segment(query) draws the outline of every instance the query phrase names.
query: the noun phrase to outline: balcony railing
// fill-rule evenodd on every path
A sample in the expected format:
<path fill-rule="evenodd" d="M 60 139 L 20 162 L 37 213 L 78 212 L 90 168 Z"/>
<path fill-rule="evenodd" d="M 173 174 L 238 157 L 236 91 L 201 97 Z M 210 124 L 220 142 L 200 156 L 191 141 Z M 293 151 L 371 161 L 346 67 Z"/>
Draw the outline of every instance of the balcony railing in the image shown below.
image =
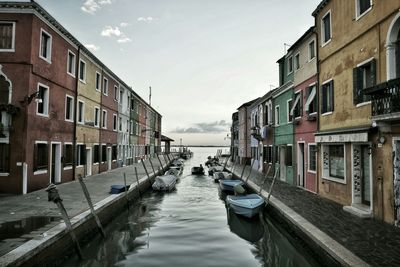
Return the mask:
<path fill-rule="evenodd" d="M 388 114 L 390 118 L 396 117 L 400 118 L 400 78 L 397 78 L 384 83 L 382 83 L 372 87 L 364 89 L 364 94 L 371 95 L 372 115 L 374 117 L 379 117 L 386 118 Z M 397 117 L 395 113 L 399 113 Z"/>

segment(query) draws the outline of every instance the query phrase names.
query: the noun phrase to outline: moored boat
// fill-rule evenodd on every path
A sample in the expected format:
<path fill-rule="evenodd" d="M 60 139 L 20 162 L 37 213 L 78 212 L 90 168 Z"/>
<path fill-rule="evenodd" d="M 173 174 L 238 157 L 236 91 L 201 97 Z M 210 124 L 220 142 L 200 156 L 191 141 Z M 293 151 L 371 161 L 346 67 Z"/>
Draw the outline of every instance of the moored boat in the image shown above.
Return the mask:
<path fill-rule="evenodd" d="M 251 218 L 258 214 L 263 208 L 264 200 L 262 197 L 256 194 L 248 194 L 246 195 L 228 195 L 226 199 L 226 202 L 229 208 L 233 210 L 233 212 L 239 215 L 249 218 Z"/>
<path fill-rule="evenodd" d="M 208 173 L 210 176 L 214 176 L 212 175 L 216 172 L 221 172 L 225 169 L 224 168 L 223 166 L 211 166 L 210 168 L 209 166 Z"/>
<path fill-rule="evenodd" d="M 192 167 L 191 172 L 192 174 L 199 175 L 204 175 L 205 171 L 204 173 L 204 169 L 201 164 L 200 167 L 196 166 Z"/>
<path fill-rule="evenodd" d="M 232 179 L 220 179 L 219 181 L 219 185 L 221 189 L 222 190 L 234 192 L 234 187 L 238 185 L 244 186 L 244 182 L 240 180 Z"/>
<path fill-rule="evenodd" d="M 224 172 L 222 171 L 220 172 L 214 172 L 213 174 L 213 178 L 215 182 L 217 182 L 221 179 L 232 179 L 232 174 L 228 172 Z"/>
<path fill-rule="evenodd" d="M 175 175 L 164 175 L 160 176 L 157 176 L 152 186 L 153 190 L 164 191 L 170 191 L 174 189 L 176 184 L 177 178 Z"/>

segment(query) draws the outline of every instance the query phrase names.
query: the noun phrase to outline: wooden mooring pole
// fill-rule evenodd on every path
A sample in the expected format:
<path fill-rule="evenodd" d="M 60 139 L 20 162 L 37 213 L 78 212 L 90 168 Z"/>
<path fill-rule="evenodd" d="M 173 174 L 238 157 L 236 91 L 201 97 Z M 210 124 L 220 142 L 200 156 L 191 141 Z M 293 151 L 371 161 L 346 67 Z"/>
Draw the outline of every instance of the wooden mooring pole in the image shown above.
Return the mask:
<path fill-rule="evenodd" d="M 245 160 L 243 168 L 241 174 L 240 179 L 244 178 L 243 177 L 246 166 L 247 161 L 248 161 L 246 157 L 246 160 Z"/>
<path fill-rule="evenodd" d="M 125 197 L 127 201 L 127 207 L 129 211 L 129 206 L 128 191 L 126 179 L 126 175 L 125 171 L 123 176 L 124 178 L 124 186 L 125 192 L 124 190 L 125 194 Z"/>
<path fill-rule="evenodd" d="M 143 157 L 141 161 L 145 171 L 148 178 L 148 180 L 150 184 L 151 186 L 152 184 L 151 183 L 151 179 L 146 167 L 144 162 Z"/>
<path fill-rule="evenodd" d="M 154 175 L 156 175 L 154 167 L 151 160 L 151 157 L 149 157 L 149 161 L 153 171 Z"/>
<path fill-rule="evenodd" d="M 163 165 L 159 157 L 159 154 L 156 154 L 159 162 L 161 166 L 163 174 L 165 171 Z"/>
<path fill-rule="evenodd" d="M 137 186 L 139 194 L 140 198 L 141 197 L 140 186 L 138 175 L 137 168 L 135 165 L 134 170 L 135 168 L 135 174 L 137 182 Z"/>

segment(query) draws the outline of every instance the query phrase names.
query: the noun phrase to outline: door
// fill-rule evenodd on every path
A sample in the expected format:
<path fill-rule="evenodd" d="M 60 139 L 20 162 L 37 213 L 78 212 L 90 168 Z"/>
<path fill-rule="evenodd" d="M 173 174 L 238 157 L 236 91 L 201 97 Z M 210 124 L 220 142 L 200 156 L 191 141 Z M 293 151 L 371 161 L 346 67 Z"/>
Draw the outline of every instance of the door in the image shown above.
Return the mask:
<path fill-rule="evenodd" d="M 92 148 L 87 148 L 86 151 L 86 176 L 88 176 L 92 175 Z"/>
<path fill-rule="evenodd" d="M 304 147 L 305 147 L 304 143 L 298 143 L 298 151 L 297 168 L 298 186 L 303 187 L 305 186 L 305 162 Z"/>
<path fill-rule="evenodd" d="M 286 147 L 282 146 L 280 146 L 279 149 L 279 156 L 280 176 L 280 180 L 284 181 L 286 180 L 285 177 L 286 172 L 285 169 L 285 161 Z"/>
<path fill-rule="evenodd" d="M 108 170 L 111 170 L 112 166 L 112 159 L 111 154 L 112 150 L 111 152 L 111 147 L 107 147 L 107 160 Z"/>
<path fill-rule="evenodd" d="M 371 202 L 371 183 L 370 162 L 370 150 L 369 145 L 362 145 L 361 148 L 361 170 L 362 168 L 361 177 L 361 200 L 363 204 L 370 206 Z"/>
<path fill-rule="evenodd" d="M 51 183 L 61 183 L 61 144 L 52 143 L 51 148 Z"/>
<path fill-rule="evenodd" d="M 396 213 L 395 218 L 396 222 L 396 226 L 400 226 L 400 140 L 394 140 L 394 144 L 393 151 L 394 149 L 393 161 L 393 165 L 394 171 L 393 169 L 394 177 L 394 201 Z"/>

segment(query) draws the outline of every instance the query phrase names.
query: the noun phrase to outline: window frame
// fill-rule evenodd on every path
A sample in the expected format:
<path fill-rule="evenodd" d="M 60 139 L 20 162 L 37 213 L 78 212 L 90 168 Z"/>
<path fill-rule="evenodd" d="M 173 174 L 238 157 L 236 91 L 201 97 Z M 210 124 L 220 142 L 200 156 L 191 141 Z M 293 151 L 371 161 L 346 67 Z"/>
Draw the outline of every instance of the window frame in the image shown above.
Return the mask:
<path fill-rule="evenodd" d="M 49 105 L 50 91 L 49 89 L 50 87 L 46 85 L 39 82 L 37 86 L 37 92 L 40 92 L 40 87 L 41 87 L 45 88 L 47 93 L 44 96 L 42 100 L 42 103 L 36 102 L 36 115 L 44 117 L 49 117 Z M 43 113 L 39 113 L 38 108 L 39 110 L 39 104 L 43 104 L 44 109 L 43 107 L 44 112 Z"/>
<path fill-rule="evenodd" d="M 308 43 L 308 62 L 310 62 L 316 58 L 316 41 L 317 40 L 313 39 Z M 313 43 L 313 47 L 311 50 L 310 47 L 311 43 Z M 315 55 L 311 58 L 311 54 Z M 310 52 L 313 51 L 312 53 Z"/>
<path fill-rule="evenodd" d="M 291 75 L 289 74 L 293 73 L 294 67 L 293 60 L 293 56 L 291 56 L 293 55 L 289 56 L 287 61 L 288 63 L 288 71 L 287 75 Z"/>
<path fill-rule="evenodd" d="M 52 35 L 42 28 L 40 29 L 39 54 L 39 58 L 40 58 L 47 62 L 51 64 L 52 52 Z M 48 36 L 49 36 L 49 43 L 48 52 L 48 57 L 44 57 L 42 54 L 42 35 L 45 34 Z"/>
<path fill-rule="evenodd" d="M 82 59 L 80 59 L 79 62 L 79 70 L 78 77 L 80 82 L 85 83 L 86 83 L 86 61 L 85 61 Z M 81 64 L 82 62 L 84 67 L 83 70 L 83 76 L 85 77 L 81 78 Z"/>
<path fill-rule="evenodd" d="M 331 10 L 329 10 L 322 16 L 321 21 L 321 47 L 323 47 L 330 43 L 332 39 L 332 14 Z M 324 20 L 327 15 L 329 15 L 329 23 L 330 35 L 328 40 L 325 40 L 325 25 Z"/>
<path fill-rule="evenodd" d="M 64 142 L 63 147 L 63 160 L 62 164 L 63 166 L 63 170 L 65 170 L 72 169 L 73 165 L 73 143 L 71 142 Z M 67 152 L 66 146 L 71 146 L 72 151 L 71 152 L 71 161 L 70 163 L 66 163 L 66 158 L 67 160 L 66 154 L 66 150 Z"/>
<path fill-rule="evenodd" d="M 321 109 L 321 116 L 324 116 L 332 114 L 334 110 L 334 85 L 333 81 L 334 81 L 331 77 L 331 79 L 324 81 L 321 86 L 321 94 L 322 98 Z M 326 88 L 327 84 L 331 84 L 331 86 L 332 94 L 330 100 L 331 98 L 331 110 L 326 110 L 324 113 L 323 106 L 323 101 L 325 86 Z"/>
<path fill-rule="evenodd" d="M 300 52 L 297 52 L 294 56 L 293 64 L 294 66 L 293 65 L 294 72 L 298 71 L 300 68 Z"/>
<path fill-rule="evenodd" d="M 275 126 L 279 126 L 280 124 L 280 106 L 278 105 L 276 105 L 274 109 L 275 113 L 274 111 L 275 122 Z"/>
<path fill-rule="evenodd" d="M 118 126 L 118 119 L 117 114 L 114 113 L 113 116 L 113 131 L 117 132 Z"/>
<path fill-rule="evenodd" d="M 347 178 L 346 171 L 347 173 L 346 160 L 346 148 L 345 144 L 341 143 L 326 143 L 321 145 L 322 150 L 321 157 L 321 165 L 322 169 L 324 165 L 324 160 L 323 160 L 325 149 L 330 146 L 343 146 L 344 156 L 343 154 L 344 163 L 344 167 L 343 174 L 344 172 L 344 177 L 343 179 L 330 176 L 330 170 L 331 166 L 329 164 L 328 169 L 328 175 L 327 177 L 323 168 L 321 171 L 321 177 L 322 179 L 331 181 L 336 182 L 342 184 L 347 184 Z M 328 162 L 330 161 L 329 158 L 330 158 L 330 154 L 328 151 Z M 329 152 L 329 147 L 328 150 Z"/>
<path fill-rule="evenodd" d="M 77 123 L 80 124 L 85 124 L 85 102 L 79 99 L 78 98 L 77 117 Z M 82 115 L 82 121 L 79 120 L 79 117 L 81 113 Z M 82 109 L 80 109 L 80 105 L 78 104 L 82 103 Z"/>
<path fill-rule="evenodd" d="M 119 101 L 119 90 L 117 85 L 114 85 L 114 101 L 118 103 Z"/>
<path fill-rule="evenodd" d="M 72 122 L 74 121 L 74 97 L 67 94 L 66 93 L 65 102 L 65 110 L 64 108 L 65 114 L 65 121 Z M 69 105 L 67 105 L 69 98 L 71 102 L 70 109 L 71 110 L 67 110 L 68 106 Z M 67 117 L 68 113 L 70 115 L 68 119 Z"/>
<path fill-rule="evenodd" d="M 99 165 L 100 161 L 100 144 L 98 143 L 94 143 L 92 146 L 92 164 L 95 165 Z M 96 156 L 96 151 L 95 147 L 97 147 L 97 159 Z"/>
<path fill-rule="evenodd" d="M 293 106 L 293 102 L 292 98 L 291 98 L 286 101 L 287 106 L 286 104 L 287 108 L 287 122 L 288 124 L 293 122 L 293 118 L 290 114 L 290 111 L 292 106 L 288 104 L 291 103 L 292 103 Z"/>
<path fill-rule="evenodd" d="M 102 82 L 103 86 L 103 90 L 102 91 L 103 95 L 108 96 L 108 91 L 109 83 L 107 78 L 105 77 L 103 77 L 103 81 Z"/>
<path fill-rule="evenodd" d="M 373 6 L 373 2 L 372 0 L 368 0 L 370 1 L 370 7 L 367 9 L 362 13 L 361 14 L 360 7 L 360 0 L 355 0 L 355 12 L 356 12 L 355 16 L 355 20 L 357 21 L 363 17 L 365 15 L 372 10 Z"/>
<path fill-rule="evenodd" d="M 9 24 L 7 23 L 12 24 L 12 35 L 11 48 L 7 49 L 8 48 L 2 49 L 0 47 L 0 52 L 15 52 L 15 37 L 16 23 L 17 22 L 13 21 L 0 20 L 0 23 Z"/>
<path fill-rule="evenodd" d="M 360 88 L 354 88 L 354 86 L 358 86 L 354 83 L 358 82 L 354 80 L 354 72 L 358 72 L 359 69 L 364 69 L 369 64 L 372 70 L 372 65 L 374 64 L 375 71 L 374 76 L 374 83 L 376 83 L 370 86 L 372 86 L 376 85 L 377 70 L 376 67 L 376 59 L 373 57 L 370 58 L 356 65 L 356 68 L 353 69 L 353 103 L 356 107 L 359 107 L 371 104 L 371 99 L 362 102 L 358 102 L 358 99 L 355 99 L 355 90 L 362 90 L 368 87 L 364 87 L 363 83 L 363 88 L 359 89 Z M 365 76 L 365 72 L 363 70 L 362 76 L 363 82 L 364 84 L 365 79 L 370 78 Z M 359 79 L 358 75 L 357 73 L 357 79 Z"/>
<path fill-rule="evenodd" d="M 308 143 L 307 146 L 308 146 L 307 155 L 307 172 L 315 174 L 317 173 L 318 165 L 317 160 L 318 156 L 317 149 L 317 144 L 315 143 Z M 315 147 L 315 170 L 310 169 L 311 164 L 309 163 L 311 162 L 310 159 L 311 152 L 310 147 L 313 146 Z"/>
<path fill-rule="evenodd" d="M 33 155 L 34 156 L 33 171 L 33 175 L 36 175 L 45 174 L 48 172 L 49 168 L 49 146 L 47 141 L 35 141 L 34 143 L 34 147 L 35 146 L 39 144 L 45 144 L 47 149 L 46 155 L 47 157 L 47 164 L 46 169 L 38 169 L 36 157 L 37 156 L 37 152 L 35 148 Z"/>
<path fill-rule="evenodd" d="M 100 107 L 96 106 L 94 108 L 94 115 L 93 119 L 94 127 L 100 128 L 100 113 L 101 115 L 100 110 L 101 110 Z M 96 123 L 96 110 L 98 111 L 97 124 Z"/>
<path fill-rule="evenodd" d="M 107 120 L 108 122 L 107 117 L 107 110 L 103 109 L 101 111 L 101 128 L 106 129 L 107 129 Z"/>
<path fill-rule="evenodd" d="M 76 54 L 72 52 L 72 51 L 68 49 L 67 54 L 67 74 L 73 77 L 73 78 L 77 77 L 75 76 L 76 72 Z M 73 55 L 73 61 L 71 65 L 70 59 L 70 55 Z M 70 70 L 71 66 L 72 68 L 71 73 Z"/>
<path fill-rule="evenodd" d="M 9 176 L 10 172 L 11 163 L 10 159 L 11 151 L 10 152 L 11 144 L 8 142 L 0 142 L 0 146 L 2 145 L 6 146 L 7 154 L 4 159 L 4 165 L 8 165 L 4 167 L 8 168 L 7 169 L 7 171 L 0 171 L 0 176 Z M 1 148 L 0 150 L 1 152 Z"/>
<path fill-rule="evenodd" d="M 95 90 L 99 92 L 101 92 L 102 83 L 102 79 L 101 75 L 102 76 L 100 72 L 96 71 L 95 72 Z M 98 78 L 100 79 L 97 79 Z"/>

